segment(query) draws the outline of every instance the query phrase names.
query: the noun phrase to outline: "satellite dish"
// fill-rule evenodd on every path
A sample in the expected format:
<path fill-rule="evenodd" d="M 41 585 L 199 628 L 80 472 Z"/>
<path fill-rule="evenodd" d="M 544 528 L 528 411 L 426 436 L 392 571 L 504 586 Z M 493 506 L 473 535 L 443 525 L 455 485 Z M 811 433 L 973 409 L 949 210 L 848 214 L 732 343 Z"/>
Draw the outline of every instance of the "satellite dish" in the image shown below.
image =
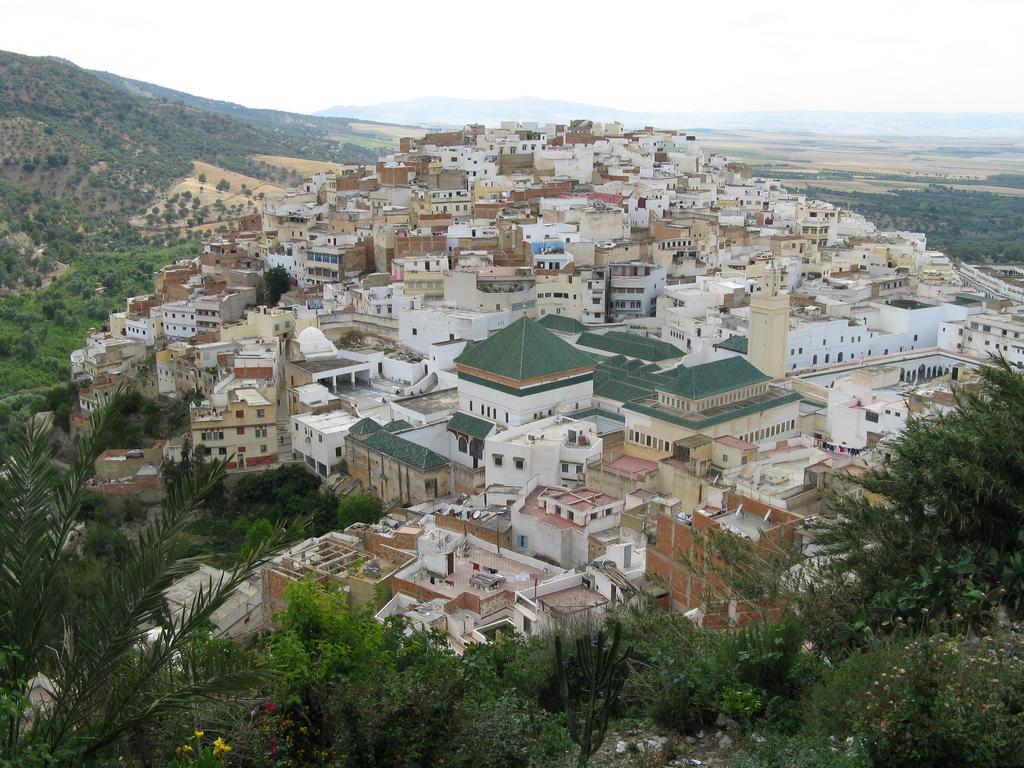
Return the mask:
<path fill-rule="evenodd" d="M 481 511 L 479 510 L 475 510 L 472 515 L 472 516 L 474 520 L 479 519 L 481 515 Z"/>

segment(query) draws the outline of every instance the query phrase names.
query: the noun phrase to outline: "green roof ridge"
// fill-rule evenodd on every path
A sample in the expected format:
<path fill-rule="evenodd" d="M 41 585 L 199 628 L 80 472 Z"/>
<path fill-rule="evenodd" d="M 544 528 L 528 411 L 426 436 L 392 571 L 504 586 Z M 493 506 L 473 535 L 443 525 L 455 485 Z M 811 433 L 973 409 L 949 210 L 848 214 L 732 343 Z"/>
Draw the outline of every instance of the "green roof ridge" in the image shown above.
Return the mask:
<path fill-rule="evenodd" d="M 734 334 L 723 341 L 713 345 L 717 349 L 723 349 L 744 354 L 748 353 L 749 341 L 747 337 L 738 334 Z"/>
<path fill-rule="evenodd" d="M 586 331 L 586 326 L 578 320 L 568 316 L 553 314 L 549 314 L 544 316 L 538 321 L 540 325 L 551 330 L 566 333 L 581 333 Z"/>
<path fill-rule="evenodd" d="M 524 316 L 488 338 L 468 347 L 455 359 L 457 363 L 511 379 L 520 381 L 567 372 L 594 365 L 592 357 L 560 338 L 540 324 Z"/>
<path fill-rule="evenodd" d="M 384 429 L 378 422 L 369 417 L 364 417 L 352 425 L 349 429 L 349 434 L 358 435 L 367 435 Z"/>
<path fill-rule="evenodd" d="M 576 342 L 577 345 L 609 352 L 649 362 L 654 362 L 682 357 L 685 353 L 673 344 L 660 340 L 620 331 L 610 331 L 603 334 L 588 332 L 582 333 Z"/>
<path fill-rule="evenodd" d="M 670 373 L 671 377 L 665 384 L 656 387 L 657 390 L 695 400 L 771 380 L 771 377 L 756 368 L 744 358 L 736 356 L 693 366 L 680 366 Z"/>
<path fill-rule="evenodd" d="M 425 447 L 416 444 L 404 438 L 386 431 L 380 430 L 370 435 L 363 444 L 397 460 L 421 470 L 428 470 L 445 466 L 449 463 L 444 457 Z"/>
<path fill-rule="evenodd" d="M 495 427 L 494 423 L 479 417 L 459 411 L 454 414 L 447 424 L 447 430 L 454 431 L 474 437 L 483 438 L 487 436 Z"/>

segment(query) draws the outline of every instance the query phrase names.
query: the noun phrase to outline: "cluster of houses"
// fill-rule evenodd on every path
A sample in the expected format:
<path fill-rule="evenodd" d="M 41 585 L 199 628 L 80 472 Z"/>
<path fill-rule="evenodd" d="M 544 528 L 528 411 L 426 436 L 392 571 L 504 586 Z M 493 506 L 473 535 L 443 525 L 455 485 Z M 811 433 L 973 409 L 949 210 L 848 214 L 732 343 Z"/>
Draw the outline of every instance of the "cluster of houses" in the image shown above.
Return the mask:
<path fill-rule="evenodd" d="M 95 484 L 111 496 L 157 485 L 159 461 L 179 458 L 183 446 L 227 461 L 230 473 L 258 472 L 297 461 L 337 493 L 370 492 L 384 503 L 382 521 L 313 538 L 282 554 L 223 613 L 220 630 L 235 637 L 268 627 L 290 581 L 309 576 L 344 588 L 353 604 L 376 604 L 381 618 L 404 615 L 414 626 L 443 630 L 457 650 L 507 631 L 542 633 L 558 622 L 588 620 L 616 603 L 648 599 L 707 624 L 740 624 L 759 609 L 731 599 L 689 565 L 706 533 L 813 551 L 806 522 L 828 512 L 828 491 L 880 461 L 907 420 L 951 407 L 954 392 L 991 353 L 1024 362 L 1024 272 L 955 265 L 917 233 L 881 231 L 863 217 L 753 175 L 748 164 L 705 148 L 692 134 L 578 120 L 568 124 L 504 123 L 408 137 L 373 166 L 329 166 L 205 242 L 198 256 L 157 271 L 152 295 L 134 297 L 71 357 L 83 415 L 101 406 L 127 381 L 154 399 L 189 402 L 189 431 L 153 451 L 106 457 Z M 291 288 L 274 307 L 267 304 L 264 274 L 272 269 L 287 272 Z M 193 589 L 205 578 L 201 573 L 177 591 Z"/>

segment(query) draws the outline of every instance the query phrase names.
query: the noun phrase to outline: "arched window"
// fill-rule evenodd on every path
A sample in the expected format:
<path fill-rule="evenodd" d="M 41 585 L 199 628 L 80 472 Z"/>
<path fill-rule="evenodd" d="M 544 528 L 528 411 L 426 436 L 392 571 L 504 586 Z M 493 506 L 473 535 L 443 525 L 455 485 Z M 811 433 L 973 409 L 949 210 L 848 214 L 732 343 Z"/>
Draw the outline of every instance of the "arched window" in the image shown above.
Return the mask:
<path fill-rule="evenodd" d="M 459 436 L 458 441 L 458 449 L 460 453 L 467 453 L 468 447 L 467 439 L 463 436 Z"/>

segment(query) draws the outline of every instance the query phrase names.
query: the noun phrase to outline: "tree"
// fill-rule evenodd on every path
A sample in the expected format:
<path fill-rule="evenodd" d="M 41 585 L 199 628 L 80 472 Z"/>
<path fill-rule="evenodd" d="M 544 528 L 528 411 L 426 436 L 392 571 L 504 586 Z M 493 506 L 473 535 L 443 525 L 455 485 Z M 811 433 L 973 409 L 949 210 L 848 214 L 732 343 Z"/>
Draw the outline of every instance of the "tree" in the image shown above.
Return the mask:
<path fill-rule="evenodd" d="M 205 173 L 200 173 L 197 178 L 200 183 L 205 183 L 207 178 Z"/>
<path fill-rule="evenodd" d="M 862 497 L 850 493 L 836 499 L 837 518 L 814 526 L 815 541 L 823 547 L 825 557 L 818 559 L 814 594 L 833 604 L 838 596 L 868 623 L 887 628 L 899 619 L 918 624 L 954 620 L 969 623 L 983 622 L 991 609 L 1000 604 L 1019 616 L 1024 608 L 1024 373 L 1000 357 L 981 369 L 977 389 L 959 388 L 952 411 L 913 418 L 892 446 L 892 455 L 881 468 L 850 481 L 865 491 Z"/>
<path fill-rule="evenodd" d="M 375 523 L 380 520 L 382 513 L 382 502 L 370 493 L 363 493 L 344 497 L 339 504 L 338 523 L 341 530 L 356 522 Z"/>
<path fill-rule="evenodd" d="M 26 695 L 29 679 L 44 673 L 51 683 L 53 702 L 30 713 L 19 706 L 0 709 L 0 764 L 19 764 L 41 751 L 60 764 L 89 760 L 134 731 L 201 699 L 245 690 L 267 679 L 267 674 L 257 669 L 225 666 L 198 678 L 185 674 L 176 662 L 207 634 L 212 615 L 289 537 L 281 528 L 233 569 L 198 593 L 181 613 L 167 617 L 164 594 L 173 583 L 196 569 L 200 560 L 183 556 L 186 526 L 205 495 L 223 474 L 224 464 L 219 462 L 170 488 L 160 514 L 129 544 L 120 567 L 106 570 L 106 585 L 76 616 L 64 617 L 64 641 L 53 644 L 46 628 L 61 623 L 63 605 L 55 596 L 59 569 L 77 523 L 97 449 L 97 437 L 108 426 L 109 408 L 92 415 L 88 430 L 78 439 L 70 469 L 59 474 L 51 464 L 51 452 L 47 447 L 48 430 L 30 420 L 14 437 L 0 481 L 0 648 L 5 649 L 6 662 L 0 669 L 0 690 Z"/>
<path fill-rule="evenodd" d="M 222 178 L 218 182 L 216 186 L 216 191 L 223 192 L 229 190 L 231 185 L 227 179 Z"/>
<path fill-rule="evenodd" d="M 266 286 L 267 296 L 267 303 L 272 306 L 276 305 L 280 299 L 280 297 L 288 291 L 290 287 L 290 279 L 287 270 L 283 267 L 278 266 L 267 270 L 264 275 L 264 281 Z"/>
<path fill-rule="evenodd" d="M 604 740 L 610 715 L 616 708 L 625 679 L 626 665 L 631 653 L 630 647 L 619 654 L 622 627 L 620 623 L 614 622 L 611 644 L 607 644 L 603 629 L 592 635 L 577 637 L 575 655 L 571 657 L 564 656 L 561 636 L 555 637 L 555 671 L 558 677 L 562 703 L 571 739 L 580 747 L 576 768 L 585 768 L 590 758 L 600 747 Z"/>

